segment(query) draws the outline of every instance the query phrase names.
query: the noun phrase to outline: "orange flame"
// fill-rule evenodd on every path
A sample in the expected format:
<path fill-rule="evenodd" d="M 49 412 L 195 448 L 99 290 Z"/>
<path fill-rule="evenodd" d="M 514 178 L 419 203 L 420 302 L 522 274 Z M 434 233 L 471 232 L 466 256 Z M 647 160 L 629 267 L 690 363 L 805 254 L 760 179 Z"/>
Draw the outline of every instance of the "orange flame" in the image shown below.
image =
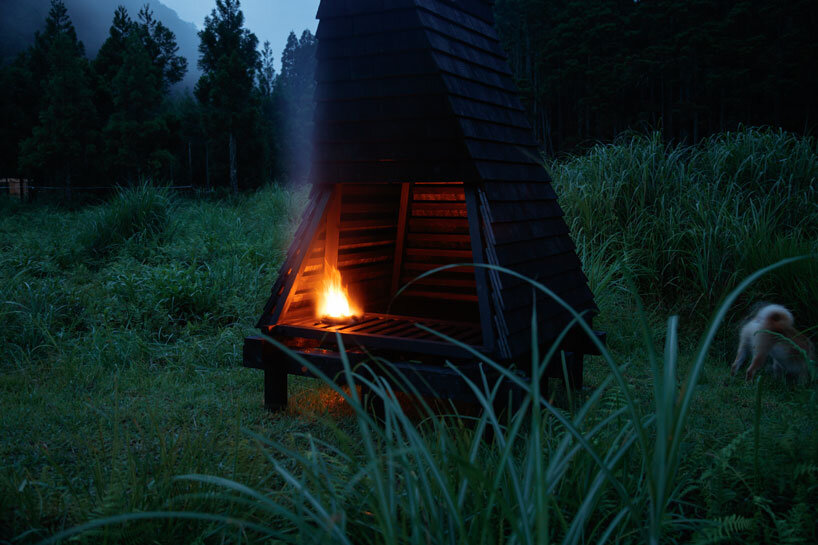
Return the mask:
<path fill-rule="evenodd" d="M 319 318 L 330 318 L 337 319 L 350 318 L 359 316 L 363 313 L 353 305 L 349 297 L 346 287 L 342 285 L 342 280 L 340 272 L 334 267 L 325 261 L 324 268 L 323 288 L 318 295 L 317 314 Z"/>

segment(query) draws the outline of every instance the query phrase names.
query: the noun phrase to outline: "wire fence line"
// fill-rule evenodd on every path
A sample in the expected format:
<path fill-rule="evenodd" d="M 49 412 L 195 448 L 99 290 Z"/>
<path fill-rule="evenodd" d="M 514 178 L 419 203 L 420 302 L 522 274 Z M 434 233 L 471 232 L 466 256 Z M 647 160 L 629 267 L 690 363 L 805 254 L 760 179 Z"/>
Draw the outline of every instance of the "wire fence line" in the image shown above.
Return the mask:
<path fill-rule="evenodd" d="M 10 182 L 6 179 L 0 179 L 0 192 L 4 192 L 16 197 L 27 196 L 34 192 L 47 191 L 65 191 L 70 188 L 63 186 L 36 185 L 28 183 L 24 180 L 18 180 L 14 179 Z M 119 186 L 71 186 L 69 191 L 74 192 L 107 191 L 114 190 Z M 175 185 L 173 186 L 167 186 L 168 189 L 180 191 L 196 189 L 197 186 L 191 185 Z"/>

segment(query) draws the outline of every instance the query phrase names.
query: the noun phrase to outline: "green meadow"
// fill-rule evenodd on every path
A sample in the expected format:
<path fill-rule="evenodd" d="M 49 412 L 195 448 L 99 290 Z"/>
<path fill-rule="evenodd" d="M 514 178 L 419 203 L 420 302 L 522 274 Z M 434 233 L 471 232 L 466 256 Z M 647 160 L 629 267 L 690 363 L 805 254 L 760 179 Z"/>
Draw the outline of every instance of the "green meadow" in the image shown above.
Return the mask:
<path fill-rule="evenodd" d="M 468 411 L 392 393 L 377 382 L 369 386 L 385 398 L 385 421 L 377 423 L 361 405 L 356 389 L 341 389 L 316 379 L 290 379 L 290 408 L 274 415 L 262 409 L 262 373 L 241 367 L 242 344 L 261 312 L 309 194 L 274 184 L 241 196 L 180 195 L 150 183 L 118 191 L 103 203 L 73 207 L 0 199 L 0 543 L 38 543 L 53 536 L 80 543 L 396 543 L 404 544 L 585 543 L 818 543 L 818 382 L 792 386 L 765 375 L 755 384 L 730 375 L 740 319 L 757 300 L 777 301 L 793 309 L 797 327 L 818 338 L 818 147 L 815 140 L 772 130 L 744 129 L 715 136 L 692 148 L 664 142 L 656 135 L 634 135 L 547 163 L 601 313 L 594 326 L 608 332 L 607 355 L 586 358 L 585 391 L 567 393 L 559 380 L 545 393 L 532 386 L 521 411 L 510 419 L 493 413 L 490 385 L 476 385 L 484 410 Z M 753 279 L 753 274 L 791 257 L 811 256 L 784 264 Z M 370 380 L 364 371 L 349 369 L 353 383 Z"/>

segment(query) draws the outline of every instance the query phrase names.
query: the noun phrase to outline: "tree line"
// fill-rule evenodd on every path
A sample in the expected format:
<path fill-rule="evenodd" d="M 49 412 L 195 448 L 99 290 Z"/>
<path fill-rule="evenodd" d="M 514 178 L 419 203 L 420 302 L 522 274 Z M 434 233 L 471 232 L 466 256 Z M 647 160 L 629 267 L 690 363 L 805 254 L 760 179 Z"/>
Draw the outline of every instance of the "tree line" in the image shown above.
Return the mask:
<path fill-rule="evenodd" d="M 269 42 L 260 46 L 255 35 L 246 28 L 239 0 L 219 0 L 199 33 L 199 66 L 203 73 L 192 95 L 170 92 L 187 71 L 187 61 L 179 55 L 174 35 L 145 7 L 132 17 L 122 6 L 115 11 L 107 40 L 94 60 L 87 59 L 62 0 L 52 0 L 51 10 L 33 45 L 0 70 L 0 114 L 5 121 L 0 128 L 0 176 L 25 176 L 55 187 L 123 185 L 148 177 L 209 188 L 224 186 L 236 191 L 273 179 L 303 179 L 308 169 L 311 144 L 316 38 L 309 32 L 289 36 L 277 74 Z M 808 0 L 781 3 L 749 0 L 495 0 L 496 23 L 535 132 L 546 153 L 573 152 L 598 141 L 609 141 L 625 130 L 661 130 L 665 139 L 690 143 L 741 124 L 778 126 L 794 132 L 811 133 L 816 126 L 818 86 L 818 42 L 811 35 L 818 22 L 818 3 Z"/>
<path fill-rule="evenodd" d="M 813 0 L 791 0 L 784 2 L 750 0 L 497 0 L 495 4 L 497 26 L 538 137 L 550 154 L 570 151 L 594 141 L 608 141 L 627 129 L 662 131 L 665 139 L 693 143 L 713 133 L 734 129 L 738 124 L 770 125 L 801 133 L 814 131 L 818 112 L 818 42 L 814 35 L 818 22 L 818 3 Z"/>
<path fill-rule="evenodd" d="M 173 86 L 182 80 L 188 68 L 186 59 L 179 54 L 175 36 L 145 5 L 133 18 L 122 5 L 115 10 L 108 36 L 94 60 L 88 59 L 62 0 L 53 0 L 42 30 L 36 33 L 33 45 L 0 69 L 0 114 L 6 122 L 0 127 L 0 174 L 31 177 L 40 186 L 61 187 L 70 198 L 72 188 L 122 186 L 148 177 L 204 187 L 229 186 L 233 191 L 259 185 L 267 179 L 302 179 L 308 166 L 316 38 L 307 30 L 298 38 L 292 32 L 282 55 L 282 70 L 277 75 L 270 43 L 259 46 L 256 36 L 246 28 L 239 0 L 217 0 L 200 33 L 198 64 L 203 73 L 192 93 L 172 93 Z"/>

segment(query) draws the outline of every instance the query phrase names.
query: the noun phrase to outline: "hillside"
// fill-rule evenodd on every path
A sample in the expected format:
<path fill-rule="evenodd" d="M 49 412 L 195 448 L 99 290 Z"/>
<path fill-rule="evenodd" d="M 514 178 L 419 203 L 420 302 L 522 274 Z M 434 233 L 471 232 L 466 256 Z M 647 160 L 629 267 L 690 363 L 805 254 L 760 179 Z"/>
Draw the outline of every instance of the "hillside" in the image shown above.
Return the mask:
<path fill-rule="evenodd" d="M 3 0 L 3 9 L 0 18 L 0 60 L 6 61 L 33 43 L 34 33 L 42 27 L 49 9 L 50 0 Z M 133 19 L 146 0 L 119 0 L 115 3 L 103 2 L 96 0 L 64 0 L 77 31 L 78 36 L 83 42 L 89 57 L 93 58 L 107 37 L 113 14 L 116 5 L 124 5 Z M 193 87 L 199 76 L 199 72 L 196 66 L 198 55 L 198 41 L 197 29 L 193 23 L 180 19 L 175 11 L 156 0 L 148 2 L 153 10 L 156 18 L 174 32 L 181 52 L 188 60 L 188 72 L 180 87 Z"/>

